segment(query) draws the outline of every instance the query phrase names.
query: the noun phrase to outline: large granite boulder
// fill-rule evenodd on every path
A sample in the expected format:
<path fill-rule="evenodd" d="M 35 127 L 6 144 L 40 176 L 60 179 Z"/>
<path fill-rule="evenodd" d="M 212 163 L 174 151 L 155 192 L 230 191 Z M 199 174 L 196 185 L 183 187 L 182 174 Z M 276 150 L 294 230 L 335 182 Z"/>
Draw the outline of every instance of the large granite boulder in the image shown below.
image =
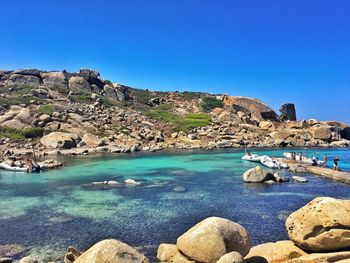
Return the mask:
<path fill-rule="evenodd" d="M 91 86 L 89 82 L 85 79 L 82 77 L 71 77 L 69 80 L 69 89 L 76 92 L 90 92 L 91 90 Z"/>
<path fill-rule="evenodd" d="M 42 79 L 45 86 L 53 90 L 58 89 L 63 89 L 61 90 L 68 89 L 68 82 L 64 73 L 62 72 L 46 72 L 41 74 Z"/>
<path fill-rule="evenodd" d="M 194 226 L 177 239 L 177 247 L 179 251 L 192 260 L 205 263 L 206 262 L 215 262 L 222 256 L 227 253 L 234 251 L 238 252 L 244 256 L 249 252 L 251 245 L 248 233 L 245 228 L 238 224 L 226 219 L 217 217 L 210 217 L 200 222 Z"/>
<path fill-rule="evenodd" d="M 40 77 L 40 71 L 36 69 L 20 69 L 16 70 L 12 73 L 15 74 L 26 75 Z"/>
<path fill-rule="evenodd" d="M 78 74 L 78 75 L 82 77 L 86 80 L 91 84 L 95 85 L 99 88 L 97 89 L 103 89 L 104 83 L 100 78 L 100 74 L 99 72 L 95 70 L 81 68 Z"/>
<path fill-rule="evenodd" d="M 45 146 L 46 148 L 59 149 L 69 149 L 75 147 L 77 142 L 78 136 L 74 134 L 70 133 L 58 132 L 52 132 L 47 135 L 43 136 L 40 140 L 41 144 Z"/>
<path fill-rule="evenodd" d="M 103 89 L 107 97 L 108 96 L 113 97 L 117 97 L 117 95 L 114 87 L 111 86 L 107 84 L 105 85 L 104 85 Z"/>
<path fill-rule="evenodd" d="M 330 129 L 325 127 L 317 127 L 312 130 L 313 139 L 317 140 L 330 141 L 331 137 L 332 139 L 332 134 Z"/>
<path fill-rule="evenodd" d="M 251 183 L 261 183 L 269 180 L 273 180 L 275 179 L 273 175 L 269 173 L 264 170 L 259 166 L 254 167 L 256 168 L 252 168 L 248 170 L 244 173 L 242 177 L 244 182 Z"/>
<path fill-rule="evenodd" d="M 295 105 L 291 103 L 288 103 L 281 105 L 280 111 L 281 113 L 281 119 L 284 120 L 296 121 L 296 114 Z"/>
<path fill-rule="evenodd" d="M 30 75 L 14 74 L 15 73 L 11 74 L 7 82 L 7 85 L 11 87 L 11 86 L 26 85 L 37 86 L 41 84 L 41 81 L 39 77 Z"/>
<path fill-rule="evenodd" d="M 149 263 L 149 261 L 144 255 L 140 254 L 137 250 L 122 242 L 118 240 L 112 239 L 107 239 L 97 243 L 86 251 L 73 262 L 78 263 L 137 263 Z"/>
<path fill-rule="evenodd" d="M 82 140 L 81 142 L 87 146 L 90 147 L 94 147 L 103 146 L 105 142 L 104 140 L 93 134 L 87 133 L 83 135 Z"/>
<path fill-rule="evenodd" d="M 113 83 L 114 88 L 117 95 L 118 100 L 121 101 L 129 100 L 131 99 L 130 92 L 130 88 L 124 85 L 119 84 L 117 83 Z"/>
<path fill-rule="evenodd" d="M 298 257 L 308 254 L 302 250 L 298 247 L 291 241 L 287 240 L 279 241 L 275 243 L 266 243 L 262 244 L 252 247 L 248 254 L 245 258 L 248 263 L 256 263 L 267 262 L 271 263 L 284 262 L 294 258 L 300 258 Z"/>
<path fill-rule="evenodd" d="M 231 112 L 223 111 L 218 117 L 219 122 L 226 123 L 224 122 L 229 122 L 242 123 L 241 117 L 240 119 L 238 116 L 238 115 Z"/>
<path fill-rule="evenodd" d="M 1 124 L 0 125 L 1 127 L 5 127 L 13 129 L 20 130 L 24 128 L 25 128 L 26 124 L 22 123 L 20 120 L 16 119 L 14 119 L 6 121 Z"/>
<path fill-rule="evenodd" d="M 300 247 L 307 250 L 315 252 L 334 251 L 350 247 L 350 200 L 343 200 L 326 197 L 318 197 L 313 200 L 303 207 L 291 214 L 286 221 L 286 226 L 289 238 Z"/>
<path fill-rule="evenodd" d="M 19 120 L 23 123 L 27 123 L 27 124 L 31 123 L 33 117 L 31 113 L 30 109 L 26 108 L 24 108 L 20 110 L 18 114 L 17 114 L 15 118 Z"/>
<path fill-rule="evenodd" d="M 277 140 L 285 140 L 291 136 L 292 135 L 291 132 L 287 131 L 274 131 L 269 134 L 272 139 Z"/>

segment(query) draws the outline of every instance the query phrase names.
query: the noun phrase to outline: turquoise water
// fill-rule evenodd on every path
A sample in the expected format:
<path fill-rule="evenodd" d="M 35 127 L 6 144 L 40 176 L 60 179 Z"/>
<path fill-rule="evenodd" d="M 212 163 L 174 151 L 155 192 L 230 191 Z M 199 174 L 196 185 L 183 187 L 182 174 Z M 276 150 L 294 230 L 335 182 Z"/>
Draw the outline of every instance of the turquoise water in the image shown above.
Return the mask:
<path fill-rule="evenodd" d="M 284 221 L 288 215 L 317 196 L 330 196 L 350 199 L 350 186 L 307 174 L 303 175 L 310 180 L 306 185 L 292 182 L 272 185 L 258 184 L 244 184 L 241 179 L 242 173 L 256 164 L 240 160 L 243 150 L 231 150 L 177 153 L 166 152 L 147 154 L 70 157 L 64 158 L 65 168 L 34 174 L 26 174 L 0 171 L 0 245 L 17 243 L 25 246 L 28 254 L 38 255 L 44 260 L 61 260 L 67 247 L 73 245 L 82 250 L 104 238 L 117 238 L 134 246 L 154 260 L 158 244 L 166 242 L 176 242 L 176 238 L 200 220 L 210 216 L 221 216 L 235 221 L 247 228 L 255 244 L 287 238 L 284 226 Z M 335 150 L 310 150 L 309 155 L 318 154 L 321 158 L 325 152 L 331 161 L 336 154 L 341 158 L 340 168 L 350 172 L 350 150 L 339 149 Z M 141 186 L 91 186 L 92 182 L 110 180 L 121 182 L 129 178 L 142 182 Z M 254 151 L 255 153 L 282 156 L 283 150 Z M 292 176 L 287 171 L 283 171 L 284 176 Z"/>

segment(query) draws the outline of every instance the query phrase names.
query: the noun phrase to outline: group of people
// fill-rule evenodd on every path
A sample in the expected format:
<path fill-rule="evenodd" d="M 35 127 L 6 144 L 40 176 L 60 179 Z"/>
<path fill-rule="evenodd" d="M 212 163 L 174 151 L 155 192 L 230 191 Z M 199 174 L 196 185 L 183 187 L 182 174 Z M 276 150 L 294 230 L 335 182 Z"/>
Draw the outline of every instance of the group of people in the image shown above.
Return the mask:
<path fill-rule="evenodd" d="M 337 156 L 336 155 L 333 161 L 333 170 L 334 170 L 338 171 L 339 169 L 339 157 Z M 324 158 L 323 167 L 326 168 L 327 166 L 327 164 L 328 158 L 326 154 L 324 154 Z"/>
<path fill-rule="evenodd" d="M 23 168 L 27 168 L 28 172 L 29 171 L 33 170 L 33 166 L 34 168 L 38 167 L 38 164 L 34 161 L 29 158 L 25 158 L 27 159 L 21 160 L 18 164 L 18 161 L 16 164 L 16 159 L 12 159 L 7 163 L 12 167 L 13 167 L 17 166 Z"/>
<path fill-rule="evenodd" d="M 300 162 L 304 161 L 303 160 L 303 158 L 307 158 L 306 154 L 301 152 L 300 153 L 292 152 L 291 155 L 291 159 L 293 163 Z M 333 163 L 333 170 L 339 171 L 339 157 L 337 156 L 335 156 Z M 315 154 L 312 158 L 312 165 L 317 166 L 319 160 Z M 326 168 L 327 166 L 327 164 L 328 158 L 326 154 L 324 154 L 323 167 Z"/>

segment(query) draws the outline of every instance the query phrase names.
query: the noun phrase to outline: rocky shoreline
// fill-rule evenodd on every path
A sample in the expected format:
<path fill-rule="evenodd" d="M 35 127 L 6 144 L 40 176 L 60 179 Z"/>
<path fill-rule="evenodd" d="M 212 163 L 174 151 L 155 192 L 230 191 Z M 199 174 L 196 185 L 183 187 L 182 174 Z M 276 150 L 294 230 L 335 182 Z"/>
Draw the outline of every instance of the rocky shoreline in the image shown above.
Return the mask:
<path fill-rule="evenodd" d="M 137 89 L 102 79 L 99 72 L 82 68 L 77 74 L 64 71 L 42 71 L 34 69 L 24 69 L 12 71 L 0 71 L 0 152 L 12 151 L 17 154 L 32 155 L 34 149 L 39 155 L 72 154 L 84 154 L 98 152 L 125 153 L 139 151 L 157 151 L 163 149 L 203 149 L 255 147 L 350 147 L 350 127 L 342 123 L 334 121 L 322 122 L 314 119 L 297 121 L 294 103 L 281 105 L 281 114 L 277 114 L 269 106 L 257 99 L 252 98 L 195 92 L 160 92 Z"/>
<path fill-rule="evenodd" d="M 284 240 L 273 243 L 268 243 L 252 246 L 248 233 L 244 227 L 230 220 L 217 217 L 210 217 L 200 222 L 178 237 L 176 244 L 160 244 L 158 248 L 157 257 L 158 262 L 171 263 L 245 263 L 275 263 L 279 262 L 294 263 L 307 263 L 311 262 L 318 263 L 339 262 L 343 263 L 350 262 L 350 201 L 326 197 L 318 197 L 288 216 L 285 225 L 289 240 Z M 84 252 L 80 251 L 73 247 L 69 247 L 63 261 L 67 263 L 84 263 L 88 262 L 103 263 L 137 263 L 135 262 L 146 263 L 151 262 L 146 257 L 133 248 L 119 240 L 109 239 L 99 242 Z M 22 263 L 38 263 L 35 258 L 28 256 L 18 261 Z M 0 262 L 12 262 L 12 258 L 0 258 Z"/>

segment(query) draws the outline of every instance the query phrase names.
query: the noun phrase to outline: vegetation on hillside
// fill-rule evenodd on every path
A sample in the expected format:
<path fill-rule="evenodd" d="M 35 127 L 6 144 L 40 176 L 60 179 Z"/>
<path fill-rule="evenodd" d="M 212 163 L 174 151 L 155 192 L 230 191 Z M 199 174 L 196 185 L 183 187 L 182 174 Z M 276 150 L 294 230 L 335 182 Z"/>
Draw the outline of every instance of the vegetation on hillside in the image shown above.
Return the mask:
<path fill-rule="evenodd" d="M 132 89 L 132 95 L 135 101 L 136 101 L 143 104 L 148 104 L 149 100 L 154 97 L 152 92 L 148 90 L 138 89 Z"/>
<path fill-rule="evenodd" d="M 202 98 L 201 106 L 203 111 L 208 112 L 209 112 L 215 108 L 222 108 L 224 105 L 222 101 L 214 97 L 210 97 L 209 96 Z"/>
<path fill-rule="evenodd" d="M 13 140 L 17 140 L 32 139 L 38 138 L 42 136 L 43 134 L 43 128 L 26 128 L 22 130 L 15 129 L 6 127 L 0 127 L 0 137 L 3 138 L 9 138 Z"/>
<path fill-rule="evenodd" d="M 194 128 L 199 127 L 205 126 L 209 125 L 211 121 L 211 117 L 207 114 L 203 113 L 193 113 L 182 116 L 175 114 L 170 110 L 172 109 L 171 105 L 163 104 L 156 108 L 145 111 L 145 115 L 151 118 L 167 123 L 171 126 L 172 130 L 177 132 L 182 131 L 187 132 Z"/>
<path fill-rule="evenodd" d="M 37 108 L 36 112 L 39 114 L 46 114 L 51 115 L 53 112 L 61 110 L 61 107 L 60 107 L 56 105 L 50 104 L 46 104 L 48 105 L 41 105 L 41 106 Z"/>

